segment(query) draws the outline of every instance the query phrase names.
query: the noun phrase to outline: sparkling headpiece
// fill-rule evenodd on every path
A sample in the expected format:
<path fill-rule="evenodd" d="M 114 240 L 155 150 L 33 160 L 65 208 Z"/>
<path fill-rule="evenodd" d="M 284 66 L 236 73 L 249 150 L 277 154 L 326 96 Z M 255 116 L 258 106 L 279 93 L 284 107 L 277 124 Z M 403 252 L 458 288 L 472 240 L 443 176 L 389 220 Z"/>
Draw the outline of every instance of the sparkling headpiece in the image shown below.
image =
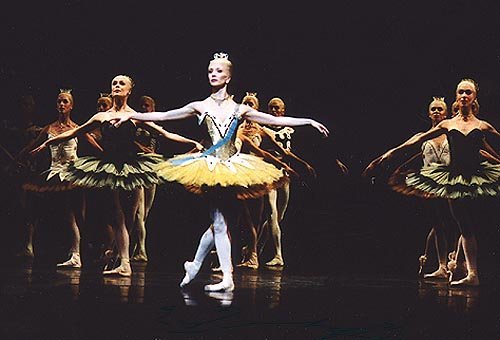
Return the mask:
<path fill-rule="evenodd" d="M 72 90 L 73 89 L 66 89 L 62 88 L 58 91 L 61 91 L 58 93 L 62 94 L 61 93 L 71 94 Z"/>
<path fill-rule="evenodd" d="M 229 55 L 227 53 L 221 52 L 217 52 L 219 53 L 214 53 L 213 58 L 213 60 L 220 59 L 224 59 L 229 60 Z"/>
<path fill-rule="evenodd" d="M 99 93 L 99 98 L 106 97 L 111 97 L 111 94 L 109 93 Z"/>
<path fill-rule="evenodd" d="M 257 97 L 257 93 L 255 92 L 246 92 L 246 95 L 244 96 Z"/>
<path fill-rule="evenodd" d="M 445 97 L 433 97 L 433 101 L 436 101 L 445 103 Z"/>

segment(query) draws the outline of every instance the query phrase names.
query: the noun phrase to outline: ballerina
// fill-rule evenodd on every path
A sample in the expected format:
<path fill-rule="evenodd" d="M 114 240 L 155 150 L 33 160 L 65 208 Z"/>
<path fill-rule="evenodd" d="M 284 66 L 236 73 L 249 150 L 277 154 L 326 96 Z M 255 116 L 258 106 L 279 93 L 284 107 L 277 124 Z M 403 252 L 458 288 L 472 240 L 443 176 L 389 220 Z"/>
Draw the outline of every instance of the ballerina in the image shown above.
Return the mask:
<path fill-rule="evenodd" d="M 82 264 L 81 262 L 80 247 L 81 236 L 80 229 L 84 222 L 85 202 L 83 192 L 77 188 L 70 182 L 66 180 L 66 169 L 69 163 L 77 159 L 78 138 L 73 138 L 57 144 L 50 145 L 51 162 L 50 167 L 40 175 L 35 177 L 23 184 L 23 190 L 43 193 L 48 192 L 58 192 L 57 196 L 51 197 L 62 201 L 57 205 L 61 207 L 61 214 L 69 224 L 71 232 L 71 245 L 69 251 L 69 259 L 61 263 L 57 263 L 57 267 L 63 267 L 80 268 Z M 22 159 L 35 145 L 39 145 L 45 139 L 61 134 L 78 126 L 71 118 L 71 114 L 74 104 L 74 99 L 70 89 L 61 89 L 57 99 L 57 103 L 58 119 L 44 127 L 37 139 L 30 143 L 19 153 L 18 158 Z M 87 134 L 85 136 L 90 145 L 102 152 L 101 147 L 91 135 Z"/>
<path fill-rule="evenodd" d="M 208 79 L 212 88 L 211 95 L 200 101 L 192 102 L 180 108 L 162 112 L 140 113 L 130 113 L 116 120 L 116 125 L 120 125 L 128 119 L 134 119 L 148 121 L 157 121 L 183 119 L 196 116 L 201 124 L 205 123 L 212 141 L 212 146 L 203 152 L 176 156 L 157 166 L 158 174 L 163 180 L 180 183 L 191 192 L 204 195 L 211 206 L 212 225 L 203 234 L 193 261 L 186 261 L 184 265 L 186 273 L 180 284 L 181 288 L 193 280 L 200 269 L 203 261 L 214 242 L 223 276 L 221 282 L 205 286 L 205 291 L 234 290 L 231 255 L 231 245 L 228 233 L 228 220 L 234 216 L 233 202 L 238 199 L 242 200 L 259 197 L 280 186 L 285 179 L 284 173 L 272 165 L 253 155 L 238 153 L 234 143 L 238 126 L 245 119 L 263 124 L 286 126 L 311 125 L 325 136 L 330 132 L 323 124 L 308 118 L 277 117 L 258 111 L 246 105 L 236 103 L 228 93 L 227 88 L 232 76 L 232 64 L 226 53 L 216 53 L 208 66 Z"/>
<path fill-rule="evenodd" d="M 480 151 L 486 137 L 499 138 L 500 134 L 488 121 L 478 119 L 474 114 L 474 103 L 477 98 L 478 88 L 477 83 L 471 79 L 463 79 L 458 84 L 456 90 L 456 97 L 459 107 L 459 112 L 452 118 L 444 120 L 426 132 L 417 134 L 402 144 L 388 151 L 370 163 L 365 171 L 369 171 L 398 153 L 412 146 L 437 137 L 442 134 L 446 134 L 450 145 L 450 165 L 434 164 L 423 168 L 419 171 L 406 174 L 399 185 L 393 184 L 394 189 L 404 194 L 430 198 L 438 197 L 447 199 L 453 216 L 460 228 L 462 245 L 467 265 L 467 275 L 462 279 L 450 282 L 450 286 L 470 285 L 474 286 L 479 285 L 479 280 L 477 268 L 477 243 L 474 231 L 477 227 L 474 220 L 475 212 L 474 205 L 478 198 L 499 196 L 500 188 L 500 164 L 492 164 L 487 161 L 482 161 Z"/>
<path fill-rule="evenodd" d="M 163 156 L 152 153 L 144 153 L 135 139 L 138 122 L 131 120 L 119 127 L 115 126 L 110 122 L 136 112 L 127 104 L 134 84 L 132 79 L 125 75 L 118 75 L 111 81 L 111 94 L 113 98 L 113 107 L 105 112 L 98 112 L 82 125 L 50 138 L 30 152 L 34 155 L 46 147 L 94 130 L 99 127 L 102 137 L 101 141 L 104 151 L 99 157 L 93 156 L 81 157 L 68 165 L 66 179 L 75 185 L 88 188 L 98 188 L 105 189 L 111 205 L 111 224 L 113 228 L 118 255 L 120 259 L 119 264 L 116 268 L 102 271 L 104 275 L 110 275 L 131 276 L 132 270 L 130 265 L 129 250 L 130 240 L 128 230 L 132 230 L 134 218 L 139 202 L 139 192 L 142 187 L 148 187 L 160 183 L 153 166 L 163 161 Z M 166 131 L 156 124 L 145 122 L 141 124 L 154 129 L 167 138 L 192 144 L 199 148 L 203 147 L 195 141 Z"/>

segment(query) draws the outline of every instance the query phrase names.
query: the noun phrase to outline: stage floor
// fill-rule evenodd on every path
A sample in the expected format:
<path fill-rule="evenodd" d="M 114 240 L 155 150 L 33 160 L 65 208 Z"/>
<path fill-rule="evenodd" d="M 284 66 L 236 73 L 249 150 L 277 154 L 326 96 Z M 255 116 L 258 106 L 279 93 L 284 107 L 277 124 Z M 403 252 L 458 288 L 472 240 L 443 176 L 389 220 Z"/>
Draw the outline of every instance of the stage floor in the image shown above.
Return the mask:
<path fill-rule="evenodd" d="M 286 269 L 235 270 L 235 291 L 230 293 L 203 292 L 204 285 L 219 278 L 206 267 L 186 289 L 178 288 L 183 272 L 170 272 L 134 263 L 132 278 L 104 277 L 96 270 L 57 270 L 50 266 L 25 264 L 16 266 L 6 266 L 1 269 L 2 280 L 0 297 L 2 324 L 0 339 L 138 339 L 142 340 L 177 339 L 336 339 L 498 339 L 500 326 L 499 293 L 495 280 L 486 281 L 479 288 L 449 289 L 446 282 L 420 281 L 416 279 L 376 276 L 371 277 L 303 274 Z"/>

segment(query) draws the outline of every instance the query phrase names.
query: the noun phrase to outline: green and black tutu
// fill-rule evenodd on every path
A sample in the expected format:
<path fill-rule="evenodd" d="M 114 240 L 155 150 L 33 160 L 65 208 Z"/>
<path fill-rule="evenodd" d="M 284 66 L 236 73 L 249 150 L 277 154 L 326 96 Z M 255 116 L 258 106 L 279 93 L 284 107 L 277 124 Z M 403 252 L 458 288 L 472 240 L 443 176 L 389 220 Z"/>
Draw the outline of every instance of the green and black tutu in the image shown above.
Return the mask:
<path fill-rule="evenodd" d="M 483 161 L 471 171 L 458 171 L 447 165 L 433 164 L 422 168 L 418 171 L 395 172 L 389 179 L 390 186 L 396 191 L 408 195 L 413 195 L 425 198 L 438 198 L 453 199 L 487 197 L 498 196 L 500 193 L 500 164 L 492 164 L 486 161 Z"/>
<path fill-rule="evenodd" d="M 137 153 L 134 157 L 118 158 L 110 158 L 108 157 L 100 158 L 93 156 L 80 157 L 69 165 L 64 178 L 77 186 L 88 188 L 104 188 L 130 190 L 140 187 L 150 187 L 160 183 L 154 167 L 165 160 L 162 155 L 151 153 Z"/>

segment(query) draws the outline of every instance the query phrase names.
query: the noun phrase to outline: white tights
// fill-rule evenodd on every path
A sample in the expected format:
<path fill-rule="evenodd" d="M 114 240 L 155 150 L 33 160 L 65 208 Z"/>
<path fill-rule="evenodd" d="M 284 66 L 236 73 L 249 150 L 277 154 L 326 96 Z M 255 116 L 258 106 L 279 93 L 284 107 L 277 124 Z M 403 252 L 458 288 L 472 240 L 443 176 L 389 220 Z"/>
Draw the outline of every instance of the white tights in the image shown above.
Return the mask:
<path fill-rule="evenodd" d="M 199 268 L 201 264 L 215 244 L 218 258 L 224 277 L 228 276 L 232 276 L 231 245 L 227 230 L 227 223 L 222 213 L 218 209 L 214 210 L 212 215 L 213 221 L 212 225 L 205 231 L 200 240 L 193 263 Z"/>

